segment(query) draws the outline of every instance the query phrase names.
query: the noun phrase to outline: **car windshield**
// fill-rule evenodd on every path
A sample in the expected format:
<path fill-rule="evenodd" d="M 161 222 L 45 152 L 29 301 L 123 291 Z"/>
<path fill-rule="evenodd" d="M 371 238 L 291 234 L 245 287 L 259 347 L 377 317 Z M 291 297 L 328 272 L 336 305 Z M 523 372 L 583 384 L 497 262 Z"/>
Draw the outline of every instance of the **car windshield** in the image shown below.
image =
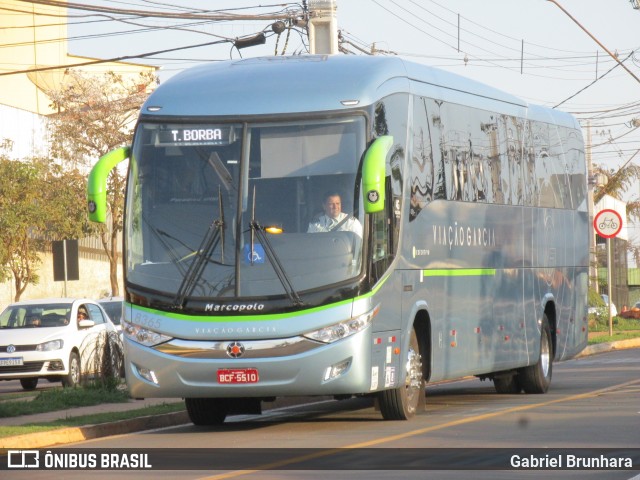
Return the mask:
<path fill-rule="evenodd" d="M 127 282 L 171 295 L 178 306 L 188 298 L 256 297 L 287 295 L 295 301 L 299 292 L 341 282 L 357 276 L 361 271 L 363 213 L 360 208 L 358 167 L 365 147 L 364 117 L 348 117 L 343 119 L 257 124 L 141 124 L 136 133 L 130 167 L 125 233 Z M 323 209 L 328 195 L 338 199 L 341 212 L 335 225 L 328 227 Z"/>
<path fill-rule="evenodd" d="M 114 300 L 115 301 L 100 301 L 100 304 L 104 309 L 111 320 L 115 325 L 119 325 L 121 321 L 123 305 L 123 302 Z"/>
<path fill-rule="evenodd" d="M 71 311 L 71 304 L 39 304 L 37 305 L 15 305 L 7 307 L 0 315 L 0 328 L 5 329 L 42 328 L 66 326 L 69 322 Z"/>

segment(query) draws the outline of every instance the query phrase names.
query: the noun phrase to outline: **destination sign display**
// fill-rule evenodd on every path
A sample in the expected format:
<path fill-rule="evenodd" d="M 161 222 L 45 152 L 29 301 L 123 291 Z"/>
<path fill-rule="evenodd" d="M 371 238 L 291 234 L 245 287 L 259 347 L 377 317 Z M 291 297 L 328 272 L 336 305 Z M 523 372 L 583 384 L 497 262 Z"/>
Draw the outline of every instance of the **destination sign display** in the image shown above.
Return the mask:
<path fill-rule="evenodd" d="M 228 145 L 235 140 L 235 131 L 233 126 L 190 125 L 170 127 L 157 132 L 156 146 L 179 146 L 202 145 L 219 145 L 221 146 Z"/>

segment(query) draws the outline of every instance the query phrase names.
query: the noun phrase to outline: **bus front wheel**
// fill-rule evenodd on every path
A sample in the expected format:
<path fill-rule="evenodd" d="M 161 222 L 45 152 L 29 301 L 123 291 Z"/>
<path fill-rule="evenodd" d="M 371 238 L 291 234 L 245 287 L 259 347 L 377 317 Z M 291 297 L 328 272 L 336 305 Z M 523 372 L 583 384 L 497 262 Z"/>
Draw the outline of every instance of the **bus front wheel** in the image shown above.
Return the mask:
<path fill-rule="evenodd" d="M 550 385 L 552 376 L 553 357 L 554 355 L 550 327 L 546 314 L 542 317 L 541 332 L 540 357 L 536 364 L 521 369 L 518 376 L 519 383 L 525 392 L 531 394 L 537 394 L 546 393 Z"/>
<path fill-rule="evenodd" d="M 230 409 L 230 404 L 227 399 L 213 398 L 185 398 L 185 403 L 188 414 L 191 421 L 194 425 L 204 426 L 219 425 L 223 423 Z"/>
<path fill-rule="evenodd" d="M 406 420 L 412 418 L 416 413 L 419 406 L 423 406 L 425 402 L 425 383 L 422 368 L 422 357 L 415 329 L 412 329 L 410 342 L 406 358 L 406 372 L 404 380 L 398 388 L 383 391 L 378 393 L 378 400 L 382 416 L 386 420 Z"/>

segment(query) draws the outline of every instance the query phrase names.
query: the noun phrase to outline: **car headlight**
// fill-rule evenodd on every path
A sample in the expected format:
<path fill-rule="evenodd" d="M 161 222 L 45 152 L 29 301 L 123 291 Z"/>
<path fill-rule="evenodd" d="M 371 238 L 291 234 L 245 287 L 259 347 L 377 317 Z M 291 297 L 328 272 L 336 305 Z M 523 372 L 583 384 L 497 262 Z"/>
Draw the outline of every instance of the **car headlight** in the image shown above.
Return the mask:
<path fill-rule="evenodd" d="M 122 321 L 122 331 L 125 337 L 142 345 L 150 347 L 166 342 L 172 339 L 172 337 L 162 334 L 138 325 Z"/>
<path fill-rule="evenodd" d="M 63 348 L 64 342 L 61 338 L 56 340 L 48 341 L 38 345 L 37 344 L 36 351 L 48 351 L 59 350 Z"/>
<path fill-rule="evenodd" d="M 364 314 L 323 328 L 318 330 L 306 333 L 303 336 L 310 339 L 325 343 L 332 343 L 355 334 L 365 329 L 371 322 L 373 318 L 379 311 L 379 305 L 370 311 Z"/>

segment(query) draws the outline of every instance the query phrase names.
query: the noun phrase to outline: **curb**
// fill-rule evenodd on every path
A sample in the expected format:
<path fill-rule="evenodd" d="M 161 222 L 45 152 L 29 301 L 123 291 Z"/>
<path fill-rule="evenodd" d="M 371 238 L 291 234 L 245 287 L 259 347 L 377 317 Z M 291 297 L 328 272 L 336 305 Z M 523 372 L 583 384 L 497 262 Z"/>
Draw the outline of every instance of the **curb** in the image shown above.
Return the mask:
<path fill-rule="evenodd" d="M 134 432 L 181 425 L 190 423 L 187 411 L 181 411 L 165 414 L 147 416 L 107 423 L 70 428 L 66 428 L 50 431 L 0 438 L 0 449 L 27 449 L 40 448 L 84 441 L 97 438 L 125 434 Z M 640 347 L 640 338 L 631 339 L 593 345 L 588 346 L 573 358 L 579 358 L 615 350 L 621 350 Z"/>
<path fill-rule="evenodd" d="M 573 358 L 579 358 L 596 354 L 601 353 L 607 352 L 615 350 L 621 350 L 640 347 L 640 338 L 634 338 L 632 339 L 622 340 L 611 342 L 592 345 L 587 346 L 577 355 Z"/>
<path fill-rule="evenodd" d="M 62 444 L 78 442 L 107 436 L 111 436 L 184 424 L 189 423 L 189 418 L 186 411 L 182 411 L 164 414 L 147 416 L 107 423 L 47 431 L 9 437 L 0 438 L 0 449 L 26 449 L 39 448 Z"/>

